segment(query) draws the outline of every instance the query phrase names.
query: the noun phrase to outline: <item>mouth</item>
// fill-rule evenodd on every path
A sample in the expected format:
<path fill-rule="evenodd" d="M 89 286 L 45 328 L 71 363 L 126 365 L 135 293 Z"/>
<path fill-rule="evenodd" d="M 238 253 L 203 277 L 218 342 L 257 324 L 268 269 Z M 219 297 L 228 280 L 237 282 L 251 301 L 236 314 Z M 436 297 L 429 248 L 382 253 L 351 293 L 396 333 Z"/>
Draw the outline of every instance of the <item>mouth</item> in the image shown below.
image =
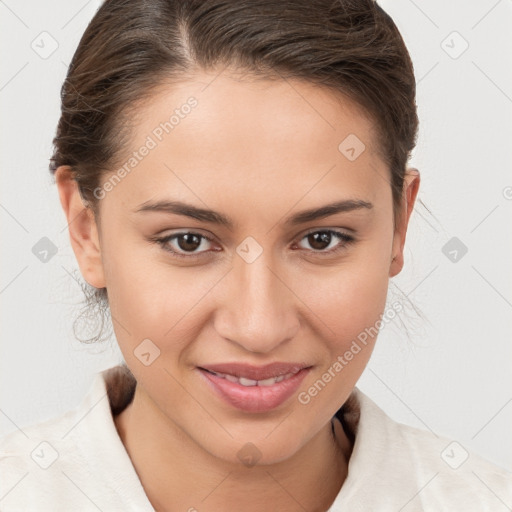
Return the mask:
<path fill-rule="evenodd" d="M 266 387 L 271 386 L 284 380 L 287 380 L 295 375 L 299 370 L 295 372 L 292 372 L 274 377 L 270 377 L 266 379 L 258 380 L 251 379 L 244 377 L 237 377 L 233 375 L 225 373 L 214 372 L 203 368 L 199 368 L 211 374 L 237 384 L 248 387 L 257 386 L 262 386 Z"/>
<path fill-rule="evenodd" d="M 299 363 L 275 363 L 262 367 L 257 367 L 241 364 L 230 363 L 197 367 L 203 379 L 211 390 L 226 403 L 246 412 L 264 412 L 276 408 L 293 395 L 311 369 L 311 365 Z"/>
<path fill-rule="evenodd" d="M 241 385 L 252 386 L 257 385 L 247 381 L 253 381 L 262 382 L 262 385 L 271 385 L 275 383 L 274 381 L 268 384 L 263 383 L 267 380 L 274 379 L 281 379 L 276 382 L 278 382 L 295 374 L 305 368 L 310 368 L 312 365 L 300 362 L 276 362 L 261 366 L 255 366 L 245 363 L 221 363 L 204 365 L 198 368 L 228 379 L 236 378 L 241 381 Z M 236 382 L 232 379 L 231 382 Z"/>

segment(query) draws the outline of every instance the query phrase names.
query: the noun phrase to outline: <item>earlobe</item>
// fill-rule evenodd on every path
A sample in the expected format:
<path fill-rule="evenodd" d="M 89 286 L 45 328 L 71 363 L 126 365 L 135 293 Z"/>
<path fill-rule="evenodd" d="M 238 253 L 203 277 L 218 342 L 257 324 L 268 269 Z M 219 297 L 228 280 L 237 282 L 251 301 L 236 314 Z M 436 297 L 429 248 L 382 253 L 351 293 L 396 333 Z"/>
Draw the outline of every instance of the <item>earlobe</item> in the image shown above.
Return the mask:
<path fill-rule="evenodd" d="M 70 241 L 83 277 L 91 285 L 97 288 L 106 287 L 101 256 L 101 249 L 98 229 L 94 214 L 91 209 L 85 205 L 80 193 L 77 183 L 73 176 L 70 166 L 61 166 L 55 172 L 55 178 L 58 189 L 61 204 L 66 217 L 69 231 Z"/>
<path fill-rule="evenodd" d="M 406 173 L 404 179 L 404 190 L 401 210 L 400 213 L 400 220 L 395 231 L 393 245 L 392 259 L 390 265 L 389 277 L 393 277 L 398 274 L 402 270 L 404 263 L 403 253 L 406 237 L 407 230 L 410 218 L 416 199 L 420 183 L 420 174 L 418 169 L 413 168 L 409 168 Z"/>

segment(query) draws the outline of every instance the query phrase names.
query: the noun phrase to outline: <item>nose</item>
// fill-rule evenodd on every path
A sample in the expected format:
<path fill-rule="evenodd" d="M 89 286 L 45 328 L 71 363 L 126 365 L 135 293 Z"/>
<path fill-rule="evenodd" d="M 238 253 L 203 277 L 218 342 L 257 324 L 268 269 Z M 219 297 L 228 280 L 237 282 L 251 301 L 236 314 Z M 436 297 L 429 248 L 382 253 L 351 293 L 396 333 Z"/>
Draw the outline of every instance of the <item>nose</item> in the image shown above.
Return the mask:
<path fill-rule="evenodd" d="M 283 270 L 276 266 L 264 251 L 254 262 L 248 263 L 236 255 L 233 262 L 233 268 L 227 275 L 221 288 L 217 310 L 215 314 L 215 329 L 219 335 L 249 352 L 268 353 L 275 351 L 278 346 L 294 337 L 300 326 L 297 304 L 299 300 L 294 294 Z"/>

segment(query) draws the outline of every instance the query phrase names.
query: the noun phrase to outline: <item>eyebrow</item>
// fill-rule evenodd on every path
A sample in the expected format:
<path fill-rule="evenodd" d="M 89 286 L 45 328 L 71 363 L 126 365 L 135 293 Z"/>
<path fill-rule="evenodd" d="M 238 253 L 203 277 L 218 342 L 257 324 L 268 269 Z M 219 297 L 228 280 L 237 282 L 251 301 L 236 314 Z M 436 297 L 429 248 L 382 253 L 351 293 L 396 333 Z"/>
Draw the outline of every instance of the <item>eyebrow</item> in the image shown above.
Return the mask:
<path fill-rule="evenodd" d="M 186 216 L 196 220 L 224 226 L 230 229 L 234 228 L 234 222 L 222 213 L 207 209 L 197 207 L 180 201 L 166 200 L 161 200 L 157 201 L 146 201 L 133 211 L 137 212 L 161 212 Z M 285 225 L 293 226 L 327 217 L 339 213 L 347 212 L 364 209 L 370 210 L 374 207 L 372 203 L 361 199 L 351 199 L 349 200 L 342 200 L 319 207 L 302 211 L 294 214 L 286 218 L 284 222 Z"/>

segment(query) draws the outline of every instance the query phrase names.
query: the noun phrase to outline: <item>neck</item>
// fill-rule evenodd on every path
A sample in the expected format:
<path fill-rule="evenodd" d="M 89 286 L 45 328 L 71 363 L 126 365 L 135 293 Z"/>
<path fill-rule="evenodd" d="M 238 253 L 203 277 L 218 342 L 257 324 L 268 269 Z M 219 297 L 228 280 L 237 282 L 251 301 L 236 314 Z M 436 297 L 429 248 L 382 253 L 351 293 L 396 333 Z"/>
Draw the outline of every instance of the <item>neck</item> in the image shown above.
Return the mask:
<path fill-rule="evenodd" d="M 157 512 L 164 512 L 172 510 L 198 510 L 202 512 L 239 509 L 249 512 L 267 510 L 270 502 L 274 510 L 324 512 L 329 508 L 339 492 L 346 477 L 351 449 L 351 444 L 338 420 L 328 423 L 296 453 L 289 458 L 276 464 L 247 467 L 241 464 L 234 464 L 215 457 L 200 446 L 159 410 L 138 384 L 133 400 L 114 420 L 121 439 L 150 501 Z"/>

